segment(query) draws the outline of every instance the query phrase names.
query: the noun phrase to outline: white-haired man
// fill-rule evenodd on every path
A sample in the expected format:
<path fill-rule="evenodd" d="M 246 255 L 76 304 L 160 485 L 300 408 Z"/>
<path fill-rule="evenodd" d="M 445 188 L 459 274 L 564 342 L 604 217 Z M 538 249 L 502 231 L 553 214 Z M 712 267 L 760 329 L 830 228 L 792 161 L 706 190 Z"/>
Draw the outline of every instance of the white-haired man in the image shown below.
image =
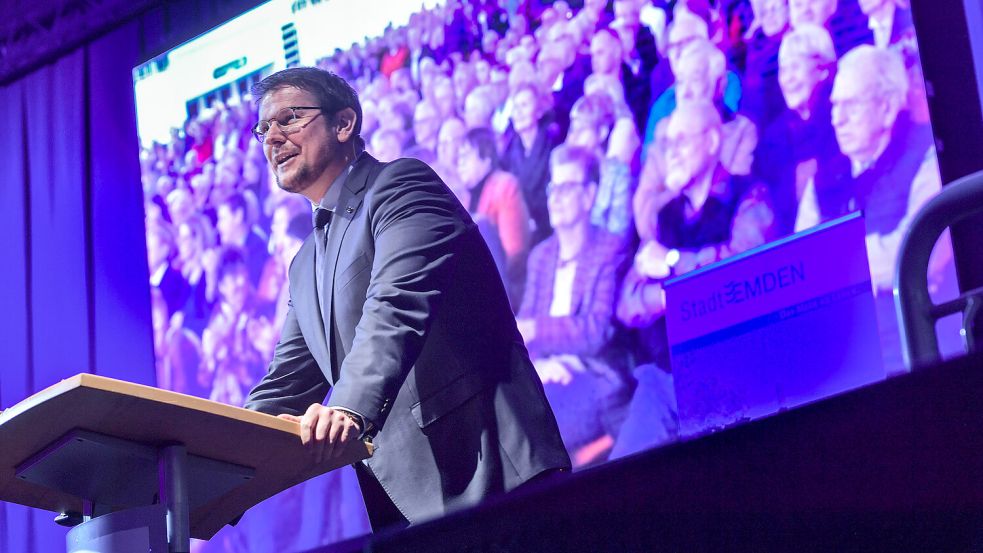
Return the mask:
<path fill-rule="evenodd" d="M 906 109 L 908 77 L 900 55 L 893 51 L 863 44 L 849 52 L 840 60 L 832 91 L 832 124 L 838 146 L 843 156 L 820 168 L 816 178 L 816 215 L 819 220 L 828 220 L 855 210 L 863 210 L 866 217 L 868 252 L 875 292 L 890 296 L 896 258 L 902 237 L 915 212 L 942 187 L 931 130 L 928 126 L 912 123 Z"/>
<path fill-rule="evenodd" d="M 663 281 L 674 271 L 676 275 L 731 256 L 766 242 L 771 236 L 772 214 L 765 187 L 756 185 L 747 178 L 730 176 L 720 161 L 722 138 L 722 122 L 716 107 L 707 101 L 680 104 L 667 119 L 665 188 L 668 199 L 651 214 L 648 222 L 636 218 L 636 225 L 647 224 L 654 228 L 646 234 L 639 225 L 642 243 L 622 286 L 616 314 L 624 326 L 636 333 L 641 346 L 635 371 L 639 384 L 614 455 L 625 454 L 675 440 L 677 427 L 664 313 Z"/>
<path fill-rule="evenodd" d="M 677 105 L 673 106 L 672 114 L 686 104 L 709 104 L 715 107 L 722 122 L 717 158 L 725 170 L 731 175 L 748 175 L 751 171 L 758 139 L 758 130 L 748 118 L 730 108 L 724 98 L 728 80 L 724 56 L 720 50 L 707 40 L 696 40 L 687 44 L 680 56 L 674 98 Z M 672 195 L 665 195 L 667 173 L 671 170 L 666 139 L 669 117 L 662 117 L 652 130 L 652 144 L 639 179 L 638 190 L 633 201 L 636 222 L 641 238 L 651 237 L 654 231 L 654 214 L 667 199 L 672 199 Z"/>
<path fill-rule="evenodd" d="M 893 277 L 901 241 L 914 215 L 941 187 L 940 174 L 930 126 L 913 121 L 906 104 L 909 82 L 902 58 L 896 51 L 863 44 L 847 53 L 839 62 L 831 96 L 833 126 L 837 143 L 842 154 L 819 168 L 815 184 L 815 215 L 817 220 L 828 220 L 856 210 L 864 211 L 867 231 L 867 251 L 875 297 L 885 369 L 890 373 L 903 370 L 892 291 Z M 952 253 L 946 246 L 936 250 L 929 267 L 929 281 L 932 286 L 947 286 L 943 268 L 947 267 Z"/>

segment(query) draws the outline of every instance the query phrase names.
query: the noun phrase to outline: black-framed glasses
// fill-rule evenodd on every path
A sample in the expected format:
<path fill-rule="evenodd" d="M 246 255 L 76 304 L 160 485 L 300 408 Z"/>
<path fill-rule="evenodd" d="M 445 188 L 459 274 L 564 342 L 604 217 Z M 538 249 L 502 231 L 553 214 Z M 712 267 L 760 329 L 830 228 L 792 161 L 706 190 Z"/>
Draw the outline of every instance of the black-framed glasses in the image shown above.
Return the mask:
<path fill-rule="evenodd" d="M 253 134 L 260 143 L 265 143 L 266 136 L 275 121 L 281 132 L 286 135 L 300 131 L 316 119 L 321 113 L 322 108 L 313 106 L 292 106 L 283 108 L 278 111 L 274 117 L 267 120 L 262 120 L 257 123 L 252 130 Z M 302 110 L 320 110 L 314 116 L 297 114 Z"/>

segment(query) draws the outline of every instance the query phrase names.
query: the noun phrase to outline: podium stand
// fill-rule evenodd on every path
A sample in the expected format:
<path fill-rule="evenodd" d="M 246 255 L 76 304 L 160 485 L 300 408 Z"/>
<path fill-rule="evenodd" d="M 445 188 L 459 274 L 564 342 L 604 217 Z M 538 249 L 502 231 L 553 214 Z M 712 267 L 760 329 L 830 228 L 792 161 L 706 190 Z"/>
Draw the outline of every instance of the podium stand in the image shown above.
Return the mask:
<path fill-rule="evenodd" d="M 341 457 L 317 464 L 300 441 L 300 425 L 272 416 L 169 391 L 88 374 L 79 374 L 52 386 L 0 413 L 0 500 L 57 512 L 57 522 L 74 527 L 68 534 L 68 551 L 109 553 L 145 551 L 156 553 L 186 553 L 192 538 L 206 540 L 258 503 L 305 480 L 371 456 L 371 443 L 351 442 Z"/>

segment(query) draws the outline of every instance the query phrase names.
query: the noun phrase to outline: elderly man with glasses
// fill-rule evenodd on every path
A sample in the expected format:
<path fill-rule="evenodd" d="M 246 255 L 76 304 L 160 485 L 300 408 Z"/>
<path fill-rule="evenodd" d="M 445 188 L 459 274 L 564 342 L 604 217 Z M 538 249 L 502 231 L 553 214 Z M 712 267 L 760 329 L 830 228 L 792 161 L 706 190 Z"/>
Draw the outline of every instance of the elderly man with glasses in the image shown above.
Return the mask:
<path fill-rule="evenodd" d="M 428 166 L 413 158 L 382 164 L 362 151 L 360 103 L 353 89 L 341 78 L 316 68 L 292 68 L 267 77 L 256 86 L 260 119 L 254 130 L 280 187 L 304 196 L 315 206 L 315 228 L 295 257 L 289 273 L 291 306 L 268 373 L 250 393 L 245 406 L 300 423 L 302 439 L 317 462 L 339 455 L 349 441 L 371 437 L 376 448 L 373 457 L 354 465 L 373 528 L 403 526 L 438 516 L 569 466 L 555 420 L 516 327 L 504 286 L 479 231 L 455 197 Z"/>
<path fill-rule="evenodd" d="M 675 440 L 678 427 L 664 314 L 665 300 L 662 285 L 667 278 L 726 258 L 764 243 L 771 237 L 774 218 L 766 187 L 748 178 L 730 174 L 722 162 L 723 125 L 717 108 L 707 101 L 681 103 L 668 118 L 665 140 L 665 190 L 653 210 L 645 214 L 651 221 L 636 220 L 636 224 L 652 228 L 650 237 L 644 238 L 621 288 L 616 314 L 619 320 L 635 334 L 640 348 L 635 373 L 640 384 L 612 456 L 620 456 Z"/>

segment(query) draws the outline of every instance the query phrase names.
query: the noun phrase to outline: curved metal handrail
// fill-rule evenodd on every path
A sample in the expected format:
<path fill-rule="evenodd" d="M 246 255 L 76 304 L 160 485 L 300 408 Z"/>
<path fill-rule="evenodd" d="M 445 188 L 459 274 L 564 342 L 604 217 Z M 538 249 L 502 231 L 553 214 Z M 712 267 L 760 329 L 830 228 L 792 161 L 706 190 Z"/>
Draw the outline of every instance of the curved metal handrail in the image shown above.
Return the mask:
<path fill-rule="evenodd" d="M 941 361 L 935 324 L 937 320 L 952 313 L 964 312 L 964 332 L 983 299 L 983 288 L 965 292 L 956 299 L 939 305 L 934 304 L 929 294 L 927 277 L 929 260 L 933 249 L 941 234 L 948 228 L 983 212 L 983 170 L 949 183 L 916 214 L 903 240 L 899 253 L 894 282 L 894 292 L 905 363 L 909 370 Z M 967 337 L 968 345 L 972 346 L 971 338 Z"/>

